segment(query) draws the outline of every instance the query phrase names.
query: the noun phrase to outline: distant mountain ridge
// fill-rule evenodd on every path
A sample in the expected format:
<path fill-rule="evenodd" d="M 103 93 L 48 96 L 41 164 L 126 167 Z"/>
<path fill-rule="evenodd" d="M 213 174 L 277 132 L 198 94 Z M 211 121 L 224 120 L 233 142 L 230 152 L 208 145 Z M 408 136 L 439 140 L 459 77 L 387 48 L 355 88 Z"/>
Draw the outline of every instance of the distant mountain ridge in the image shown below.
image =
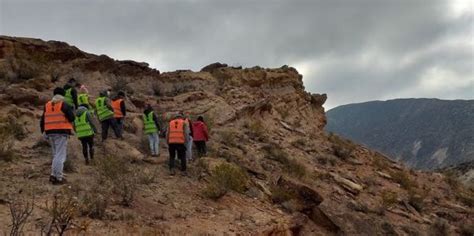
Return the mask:
<path fill-rule="evenodd" d="M 401 161 L 414 168 L 421 169 L 435 169 L 474 160 L 474 100 L 450 100 L 428 99 L 398 99 L 385 101 L 377 101 L 339 106 L 327 112 L 328 123 L 326 129 L 389 155 L 393 159 Z"/>

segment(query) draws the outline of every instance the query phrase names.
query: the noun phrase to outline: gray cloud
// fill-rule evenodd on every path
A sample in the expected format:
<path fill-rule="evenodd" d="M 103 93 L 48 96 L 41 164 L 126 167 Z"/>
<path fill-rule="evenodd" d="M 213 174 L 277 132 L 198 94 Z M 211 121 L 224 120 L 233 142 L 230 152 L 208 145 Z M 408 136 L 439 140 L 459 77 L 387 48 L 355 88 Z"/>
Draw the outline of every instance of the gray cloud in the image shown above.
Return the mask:
<path fill-rule="evenodd" d="M 196 70 L 203 66 L 216 61 L 237 65 L 250 66 L 256 65 L 276 67 L 286 64 L 294 66 L 304 75 L 305 86 L 312 92 L 328 93 L 329 97 L 326 107 L 368 100 L 407 97 L 474 98 L 473 55 L 473 4 L 471 0 L 457 1 L 460 7 L 453 7 L 453 1 L 389 0 L 385 1 L 373 0 L 282 1 L 278 0 L 258 1 L 191 1 L 176 1 L 104 0 L 98 1 L 82 0 L 0 0 L 0 34 L 34 37 L 65 41 L 87 51 L 100 54 L 106 54 L 119 59 L 131 59 L 148 62 L 160 70 L 169 70 L 189 68 Z"/>

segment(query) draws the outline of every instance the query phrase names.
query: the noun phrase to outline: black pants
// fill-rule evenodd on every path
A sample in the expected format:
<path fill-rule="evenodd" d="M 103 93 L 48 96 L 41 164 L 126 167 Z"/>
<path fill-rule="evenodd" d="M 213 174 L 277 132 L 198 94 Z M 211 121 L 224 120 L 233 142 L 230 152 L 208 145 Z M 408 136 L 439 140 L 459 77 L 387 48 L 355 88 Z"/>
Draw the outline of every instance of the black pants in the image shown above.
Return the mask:
<path fill-rule="evenodd" d="M 79 138 L 80 142 L 81 140 L 82 147 L 82 151 L 85 159 L 87 160 L 90 159 L 88 158 L 93 159 L 94 155 L 94 151 L 93 147 L 94 143 L 94 139 L 93 141 L 94 136 L 89 136 L 91 137 L 87 137 Z"/>
<path fill-rule="evenodd" d="M 207 150 L 206 143 L 205 141 L 194 141 L 194 144 L 197 150 L 198 156 L 201 157 L 206 155 L 207 154 Z"/>
<path fill-rule="evenodd" d="M 181 166 L 181 171 L 186 171 L 186 148 L 184 144 L 170 144 L 168 145 L 170 157 L 169 158 L 169 166 L 170 170 L 174 169 L 175 163 L 176 153 L 180 160 Z"/>
<path fill-rule="evenodd" d="M 117 125 L 120 135 L 124 134 L 123 133 L 124 122 L 124 118 L 115 118 Z"/>
<path fill-rule="evenodd" d="M 102 141 L 106 140 L 108 136 L 108 131 L 110 126 L 112 128 L 117 138 L 122 138 L 121 134 L 118 127 L 116 120 L 114 118 L 110 118 L 103 121 L 101 121 L 102 134 Z"/>

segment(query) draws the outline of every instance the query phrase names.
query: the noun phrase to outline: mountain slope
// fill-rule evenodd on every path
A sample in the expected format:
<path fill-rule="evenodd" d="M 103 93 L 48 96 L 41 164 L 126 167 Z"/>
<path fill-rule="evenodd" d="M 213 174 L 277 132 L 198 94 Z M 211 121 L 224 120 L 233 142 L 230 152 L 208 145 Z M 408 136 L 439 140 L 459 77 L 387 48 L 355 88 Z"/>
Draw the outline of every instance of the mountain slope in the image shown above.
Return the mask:
<path fill-rule="evenodd" d="M 380 151 L 399 161 L 403 162 L 412 167 L 419 169 L 434 169 L 462 163 L 474 159 L 474 100 L 456 100 L 452 101 L 432 99 L 398 99 L 383 102 L 379 101 L 341 106 L 327 112 L 328 121 L 327 130 L 341 135 Z"/>
<path fill-rule="evenodd" d="M 293 68 L 286 66 L 272 69 L 231 67 L 218 63 L 207 66 L 198 72 L 189 71 L 161 72 L 148 68 L 147 64 L 128 61 L 117 61 L 105 56 L 91 55 L 64 43 L 12 37 L 0 37 L 0 131 L 10 131 L 0 151 L 0 231 L 8 233 L 10 221 L 9 202 L 17 202 L 31 188 L 36 194 L 34 200 L 36 206 L 25 228 L 26 233 L 37 234 L 50 226 L 52 201 L 72 195 L 73 226 L 70 232 L 101 235 L 189 235 L 362 235 L 464 233 L 472 233 L 473 217 L 471 192 L 450 185 L 447 178 L 439 174 L 411 171 L 375 152 L 324 132 L 326 121 L 323 106 L 326 96 L 305 92 L 301 75 Z M 50 150 L 38 130 L 38 121 L 43 105 L 50 98 L 53 87 L 62 85 L 73 76 L 89 88 L 91 96 L 95 97 L 102 89 L 126 90 L 127 117 L 125 121 L 125 140 L 108 139 L 104 144 L 98 142 L 96 160 L 92 166 L 84 165 L 76 137 L 69 138 L 68 186 L 59 187 L 48 185 L 47 180 L 51 161 Z M 161 140 L 161 156 L 156 159 L 147 157 L 147 143 L 143 139 L 141 116 L 145 102 L 151 102 L 164 123 L 176 111 L 186 111 L 194 115 L 204 115 L 211 128 L 208 156 L 190 164 L 188 176 L 170 176 L 166 165 L 168 156 L 166 144 Z M 219 184 L 234 190 L 220 192 L 226 189 Z"/>

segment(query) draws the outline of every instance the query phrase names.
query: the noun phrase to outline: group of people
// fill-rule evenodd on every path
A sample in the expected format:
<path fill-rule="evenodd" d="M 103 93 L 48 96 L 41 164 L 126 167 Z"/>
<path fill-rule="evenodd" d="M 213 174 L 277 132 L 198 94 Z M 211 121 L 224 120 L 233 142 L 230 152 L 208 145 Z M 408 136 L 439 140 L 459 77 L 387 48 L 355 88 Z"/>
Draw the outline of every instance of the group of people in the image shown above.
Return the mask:
<path fill-rule="evenodd" d="M 100 92 L 93 105 L 89 103 L 89 94 L 86 87 L 77 83 L 75 79 L 70 79 L 64 87 L 58 87 L 54 89 L 52 99 L 46 103 L 40 121 L 41 132 L 51 145 L 53 157 L 51 174 L 49 179 L 52 184 L 62 184 L 66 181 L 63 175 L 63 167 L 67 157 L 67 143 L 69 136 L 75 134 L 81 143 L 86 165 L 90 165 L 90 160 L 94 159 L 94 138 L 98 131 L 94 123 L 96 116 L 101 125 L 101 139 L 103 143 L 108 137 L 108 129 L 112 129 L 116 138 L 123 140 L 124 123 L 127 112 L 125 101 L 125 93 L 119 90 L 111 100 L 111 90 L 105 90 Z M 194 144 L 200 157 L 206 155 L 206 143 L 209 138 L 208 129 L 201 115 L 194 122 L 190 120 L 189 113 L 185 116 L 181 111 L 173 117 L 165 128 L 161 129 L 159 120 L 151 105 L 146 103 L 143 115 L 143 132 L 148 138 L 151 157 L 158 157 L 160 152 L 159 140 L 161 136 L 165 137 L 168 145 L 169 155 L 169 167 L 171 176 L 175 174 L 175 160 L 177 156 L 180 161 L 181 171 L 185 176 L 187 167 L 187 161 L 193 159 L 192 150 Z"/>

